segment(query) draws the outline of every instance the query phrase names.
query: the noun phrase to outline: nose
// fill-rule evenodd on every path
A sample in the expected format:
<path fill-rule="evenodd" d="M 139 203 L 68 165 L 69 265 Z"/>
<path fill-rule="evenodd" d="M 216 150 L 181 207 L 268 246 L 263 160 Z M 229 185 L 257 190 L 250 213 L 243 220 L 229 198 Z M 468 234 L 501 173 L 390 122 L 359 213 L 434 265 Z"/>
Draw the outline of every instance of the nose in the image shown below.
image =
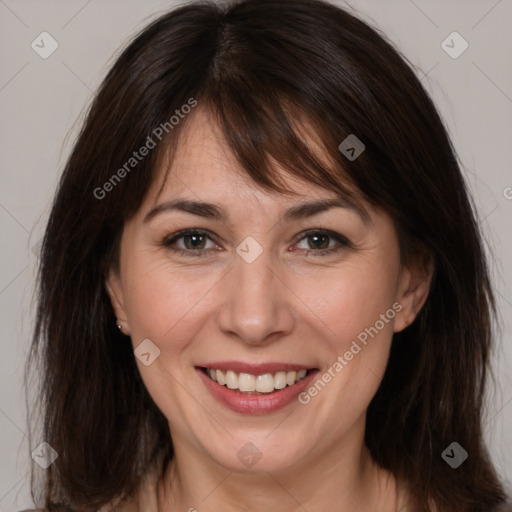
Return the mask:
<path fill-rule="evenodd" d="M 223 284 L 222 301 L 217 317 L 220 328 L 225 335 L 238 338 L 242 342 L 249 345 L 264 345 L 274 342 L 292 331 L 295 322 L 292 310 L 294 294 L 279 272 L 276 265 L 272 265 L 271 256 L 268 251 L 264 251 L 255 261 L 249 263 L 241 257 L 235 258 L 235 266 Z"/>

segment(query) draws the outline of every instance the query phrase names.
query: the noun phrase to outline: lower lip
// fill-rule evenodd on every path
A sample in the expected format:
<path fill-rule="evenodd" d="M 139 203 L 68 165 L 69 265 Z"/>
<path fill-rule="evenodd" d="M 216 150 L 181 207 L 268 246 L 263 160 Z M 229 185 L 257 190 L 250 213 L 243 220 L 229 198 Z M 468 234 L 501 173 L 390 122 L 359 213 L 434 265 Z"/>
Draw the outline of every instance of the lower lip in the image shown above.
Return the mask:
<path fill-rule="evenodd" d="M 264 414 L 276 411 L 288 405 L 307 387 L 318 371 L 318 370 L 311 371 L 305 378 L 294 384 L 268 394 L 256 395 L 248 395 L 237 392 L 217 383 L 205 374 L 203 370 L 195 368 L 207 388 L 217 400 L 235 412 L 250 414 Z"/>

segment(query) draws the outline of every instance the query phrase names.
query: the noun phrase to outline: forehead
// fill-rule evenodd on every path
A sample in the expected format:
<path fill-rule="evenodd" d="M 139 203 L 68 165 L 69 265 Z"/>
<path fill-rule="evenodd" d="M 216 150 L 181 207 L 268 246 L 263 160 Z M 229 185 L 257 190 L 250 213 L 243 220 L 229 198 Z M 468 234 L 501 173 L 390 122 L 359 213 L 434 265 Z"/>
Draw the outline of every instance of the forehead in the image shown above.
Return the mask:
<path fill-rule="evenodd" d="M 261 195 L 262 192 L 257 185 L 241 167 L 235 156 L 230 149 L 218 124 L 211 115 L 201 108 L 196 111 L 185 127 L 179 138 L 172 160 L 164 158 L 164 162 L 160 170 L 161 174 L 160 179 L 164 178 L 162 194 L 169 191 L 178 192 L 187 187 L 192 187 L 191 192 L 203 190 L 214 196 L 220 196 L 235 192 L 240 195 L 249 194 Z M 284 178 L 288 188 L 296 194 L 301 195 L 306 193 L 311 187 L 310 183 L 289 175 Z M 286 173 L 276 164 L 272 170 L 284 177 Z M 276 198 L 283 195 L 274 191 Z"/>
<path fill-rule="evenodd" d="M 294 203 L 302 199 L 337 199 L 339 194 L 294 175 L 287 171 L 276 162 L 272 162 L 272 175 L 277 175 L 288 191 L 286 194 L 273 190 L 269 190 L 256 183 L 242 167 L 230 149 L 219 125 L 204 108 L 198 107 L 184 127 L 172 155 L 170 151 L 164 153 L 146 202 L 153 205 L 171 197 L 185 197 L 199 201 L 206 200 L 215 200 L 227 204 L 251 205 L 257 202 L 264 204 L 278 203 L 283 204 Z M 303 122 L 304 131 L 303 137 L 316 154 L 327 163 L 327 158 L 317 136 L 310 126 Z M 345 183 L 345 187 L 353 189 L 350 184 Z"/>

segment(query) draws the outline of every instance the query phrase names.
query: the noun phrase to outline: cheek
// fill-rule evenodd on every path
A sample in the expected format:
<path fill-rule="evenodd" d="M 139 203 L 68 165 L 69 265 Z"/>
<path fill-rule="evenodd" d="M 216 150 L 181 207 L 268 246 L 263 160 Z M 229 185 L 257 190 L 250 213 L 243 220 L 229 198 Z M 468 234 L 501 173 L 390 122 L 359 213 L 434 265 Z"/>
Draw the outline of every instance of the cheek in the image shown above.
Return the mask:
<path fill-rule="evenodd" d="M 160 350 L 158 357 L 148 367 L 137 361 L 140 373 L 147 389 L 155 402 L 168 418 L 172 417 L 176 410 L 182 411 L 180 417 L 184 417 L 184 411 L 191 407 L 189 389 L 182 384 L 193 380 L 193 368 L 190 364 L 191 352 L 196 346 L 191 341 L 198 339 L 204 324 L 204 319 L 209 317 L 207 310 L 211 301 L 208 293 L 219 279 L 212 276 L 212 272 L 200 276 L 198 271 L 178 269 L 163 258 L 151 257 L 151 253 L 132 253 L 124 268 L 124 280 L 127 284 L 125 305 L 130 325 L 132 342 L 134 349 L 145 339 L 151 340 Z M 176 381 L 182 385 L 173 385 Z"/>
<path fill-rule="evenodd" d="M 124 279 L 128 284 L 125 304 L 130 323 L 134 345 L 141 339 L 150 338 L 168 351 L 177 350 L 194 336 L 194 332 L 200 328 L 199 317 L 203 315 L 209 303 L 209 292 L 220 278 L 213 272 L 201 273 L 192 269 L 177 268 L 164 259 L 142 253 L 126 262 Z"/>
<path fill-rule="evenodd" d="M 377 327 L 384 337 L 389 337 L 392 329 L 395 312 L 392 307 L 396 297 L 398 278 L 398 263 L 394 264 L 392 259 L 368 258 L 360 258 L 331 273 L 302 281 L 298 293 L 311 312 L 310 317 L 326 335 L 332 349 L 338 355 L 349 349 L 352 340 L 356 339 L 359 334 L 378 323 Z M 385 315 L 384 326 L 380 316 Z M 386 312 L 391 309 L 386 317 Z"/>
<path fill-rule="evenodd" d="M 319 424 L 327 427 L 332 436 L 342 435 L 363 414 L 377 390 L 386 367 L 393 333 L 393 322 L 400 305 L 395 302 L 399 267 L 395 260 L 383 260 L 375 258 L 348 265 L 331 276 L 303 289 L 303 293 L 309 292 L 309 296 L 303 297 L 313 313 L 309 317 L 316 332 L 323 331 L 322 359 L 324 364 L 318 377 L 301 396 L 301 403 L 312 407 Z M 321 284 L 324 292 L 319 294 Z M 332 440 L 328 435 L 325 442 Z M 321 435 L 320 429 L 316 434 Z"/>

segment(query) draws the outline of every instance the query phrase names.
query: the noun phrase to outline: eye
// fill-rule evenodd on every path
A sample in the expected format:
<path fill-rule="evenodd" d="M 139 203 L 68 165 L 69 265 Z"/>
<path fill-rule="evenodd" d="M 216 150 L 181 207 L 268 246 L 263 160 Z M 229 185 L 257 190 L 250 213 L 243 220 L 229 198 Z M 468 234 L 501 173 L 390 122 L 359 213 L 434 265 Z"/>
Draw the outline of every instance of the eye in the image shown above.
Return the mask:
<path fill-rule="evenodd" d="M 324 256 L 338 252 L 345 248 L 351 247 L 350 242 L 342 235 L 330 231 L 322 230 L 310 230 L 302 234 L 302 236 L 299 240 L 299 243 L 304 240 L 313 242 L 312 243 L 308 242 L 307 244 L 310 249 L 306 248 L 306 256 L 312 254 L 315 256 Z M 334 240 L 338 244 L 330 245 L 329 240 Z"/>
<path fill-rule="evenodd" d="M 162 242 L 162 245 L 181 255 L 190 256 L 203 256 L 207 251 L 205 248 L 206 239 L 212 240 L 206 231 L 194 229 L 182 231 L 173 235 Z M 176 241 L 183 239 L 184 244 L 184 248 L 176 247 Z"/>
<path fill-rule="evenodd" d="M 213 247 L 206 247 L 208 239 L 212 242 L 214 241 L 207 231 L 196 229 L 189 229 L 177 233 L 165 239 L 162 243 L 163 246 L 181 255 L 195 257 L 205 256 Z M 299 243 L 305 240 L 309 240 L 313 242 L 308 244 L 309 248 L 301 249 L 306 251 L 306 256 L 325 256 L 353 246 L 343 235 L 329 231 L 316 229 L 302 233 L 300 238 L 297 239 Z M 183 241 L 183 247 L 178 246 L 178 241 Z M 335 241 L 337 244 L 331 245 L 329 241 Z"/>

